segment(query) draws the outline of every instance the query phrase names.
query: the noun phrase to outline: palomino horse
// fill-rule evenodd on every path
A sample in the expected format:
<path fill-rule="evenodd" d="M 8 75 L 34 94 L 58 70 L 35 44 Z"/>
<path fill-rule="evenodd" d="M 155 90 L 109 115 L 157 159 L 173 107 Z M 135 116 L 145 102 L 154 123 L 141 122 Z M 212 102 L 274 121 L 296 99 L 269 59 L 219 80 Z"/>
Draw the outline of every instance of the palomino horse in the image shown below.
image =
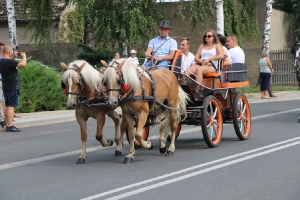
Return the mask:
<path fill-rule="evenodd" d="M 103 76 L 103 82 L 106 86 L 110 104 L 115 107 L 120 105 L 122 109 L 121 138 L 128 127 L 128 131 L 130 143 L 130 153 L 125 157 L 124 164 L 133 161 L 135 155 L 134 142 L 134 137 L 144 148 L 153 149 L 153 144 L 142 139 L 143 128 L 147 120 L 148 114 L 156 117 L 157 124 L 160 125 L 160 134 L 159 138 L 160 144 L 160 153 L 164 155 L 167 151 L 167 156 L 173 156 L 175 149 L 175 133 L 180 119 L 186 115 L 186 105 L 188 97 L 186 93 L 179 87 L 176 76 L 170 70 L 164 69 L 160 69 L 152 70 L 149 74 L 142 69 L 133 65 L 130 61 L 124 59 L 112 60 L 108 66 L 106 63 L 102 62 L 107 68 Z M 166 151 L 165 143 L 170 129 L 171 127 L 171 142 L 169 147 Z M 137 117 L 138 121 L 135 135 L 134 132 L 133 125 L 134 117 Z"/>
<path fill-rule="evenodd" d="M 103 147 L 110 146 L 113 144 L 113 140 L 106 140 L 102 138 L 106 114 L 111 118 L 112 118 L 115 124 L 115 136 L 114 140 L 117 142 L 120 141 L 118 134 L 118 132 L 120 125 L 120 116 L 114 110 L 114 108 L 108 107 L 93 107 L 92 104 L 96 105 L 101 103 L 105 105 L 104 100 L 105 98 L 102 91 L 106 88 L 103 89 L 102 80 L 102 74 L 91 66 L 85 61 L 81 60 L 77 60 L 70 63 L 68 66 L 64 63 L 60 63 L 64 71 L 63 77 L 63 81 L 66 87 L 67 91 L 67 107 L 72 110 L 75 106 L 75 113 L 77 121 L 80 127 L 81 132 L 82 148 L 82 152 L 77 161 L 77 164 L 81 164 L 84 163 L 87 156 L 86 149 L 87 134 L 87 130 L 86 123 L 89 117 L 94 117 L 97 121 L 97 131 L 95 136 L 97 140 L 101 143 Z M 119 149 L 122 149 L 122 142 L 117 144 Z"/>

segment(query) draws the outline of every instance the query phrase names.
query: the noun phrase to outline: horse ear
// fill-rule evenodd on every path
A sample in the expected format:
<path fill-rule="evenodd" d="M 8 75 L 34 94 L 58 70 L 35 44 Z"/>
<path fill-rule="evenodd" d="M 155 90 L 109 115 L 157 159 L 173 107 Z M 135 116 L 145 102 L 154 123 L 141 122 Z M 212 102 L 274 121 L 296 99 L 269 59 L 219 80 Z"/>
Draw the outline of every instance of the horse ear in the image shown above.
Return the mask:
<path fill-rule="evenodd" d="M 74 71 L 78 72 L 76 73 L 80 73 L 83 68 L 84 67 L 86 63 L 84 63 Z"/>
<path fill-rule="evenodd" d="M 126 60 L 122 61 L 116 68 L 116 70 L 120 70 L 121 68 L 124 64 Z"/>
<path fill-rule="evenodd" d="M 68 69 L 66 64 L 62 62 L 60 62 L 62 69 L 65 71 Z"/>
<path fill-rule="evenodd" d="M 100 61 L 105 68 L 107 68 L 108 67 L 107 63 L 103 60 L 100 60 Z"/>

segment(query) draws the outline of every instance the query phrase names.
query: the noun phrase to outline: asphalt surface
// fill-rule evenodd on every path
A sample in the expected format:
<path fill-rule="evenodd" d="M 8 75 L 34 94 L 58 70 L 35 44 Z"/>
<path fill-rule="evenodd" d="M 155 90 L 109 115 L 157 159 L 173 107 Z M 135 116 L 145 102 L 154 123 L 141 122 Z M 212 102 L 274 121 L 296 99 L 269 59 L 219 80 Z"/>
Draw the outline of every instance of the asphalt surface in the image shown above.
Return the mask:
<path fill-rule="evenodd" d="M 148 140 L 154 143 L 154 150 L 141 149 L 137 150 L 134 163 L 126 165 L 122 164 L 123 160 L 129 149 L 125 138 L 122 157 L 114 157 L 115 146 L 104 148 L 95 140 L 96 123 L 94 119 L 89 120 L 87 125 L 88 133 L 88 156 L 85 164 L 76 166 L 75 162 L 81 151 L 81 145 L 79 127 L 74 117 L 74 111 L 60 111 L 40 113 L 22 114 L 22 118 L 16 118 L 19 127 L 23 127 L 21 133 L 7 133 L 3 131 L 0 135 L 0 199 L 7 200 L 73 199 L 129 199 L 133 200 L 144 199 L 167 199 L 240 200 L 250 200 L 254 199 L 271 200 L 299 200 L 300 160 L 299 147 L 300 143 L 298 118 L 300 114 L 299 102 L 300 96 L 295 92 L 288 92 L 274 93 L 279 97 L 268 100 L 260 98 L 260 94 L 248 94 L 250 104 L 252 120 L 251 134 L 249 139 L 245 141 L 237 140 L 232 124 L 224 124 L 223 139 L 218 148 L 208 148 L 203 139 L 200 127 L 183 125 L 176 143 L 175 155 L 171 157 L 160 155 L 158 151 L 157 128 L 151 128 Z M 104 127 L 105 138 L 113 139 L 113 122 L 108 118 Z M 22 120 L 28 120 L 22 126 Z M 39 121 L 38 125 L 33 121 Z"/>
<path fill-rule="evenodd" d="M 21 113 L 21 118 L 15 118 L 16 122 L 12 123 L 17 127 L 25 127 L 41 125 L 65 122 L 77 120 L 75 118 L 75 114 L 74 110 L 65 110 L 63 111 L 49 111 L 45 112 L 25 113 Z M 276 92 L 274 94 L 278 96 L 276 98 L 266 99 L 261 99 L 260 93 L 256 93 L 246 94 L 246 95 L 248 99 L 249 103 L 258 103 L 269 102 L 284 101 L 295 100 L 300 99 L 300 93 L 296 91 L 284 91 L 280 92 Z M 115 110 L 119 113 L 121 113 L 121 109 L 119 107 Z"/>

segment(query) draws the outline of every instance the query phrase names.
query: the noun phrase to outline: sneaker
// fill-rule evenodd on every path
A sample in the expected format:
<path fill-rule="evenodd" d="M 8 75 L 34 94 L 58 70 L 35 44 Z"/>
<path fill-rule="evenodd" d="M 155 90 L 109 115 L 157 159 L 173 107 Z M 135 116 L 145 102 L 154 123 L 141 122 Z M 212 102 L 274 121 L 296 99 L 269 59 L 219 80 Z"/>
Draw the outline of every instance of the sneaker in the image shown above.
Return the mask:
<path fill-rule="evenodd" d="M 9 128 L 7 125 L 5 131 L 8 132 L 20 132 L 20 130 L 14 126 L 10 126 Z"/>
<path fill-rule="evenodd" d="M 278 97 L 275 95 L 270 95 L 270 97 Z"/>
<path fill-rule="evenodd" d="M 0 124 L 3 129 L 6 125 L 6 122 L 5 121 L 1 121 Z"/>

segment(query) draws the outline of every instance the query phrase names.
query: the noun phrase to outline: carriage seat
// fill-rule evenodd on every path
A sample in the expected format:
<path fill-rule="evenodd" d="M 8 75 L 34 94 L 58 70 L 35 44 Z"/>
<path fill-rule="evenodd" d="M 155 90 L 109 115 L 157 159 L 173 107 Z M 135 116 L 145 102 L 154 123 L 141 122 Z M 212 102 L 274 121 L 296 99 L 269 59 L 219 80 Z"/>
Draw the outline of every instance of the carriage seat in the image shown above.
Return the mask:
<path fill-rule="evenodd" d="M 182 58 L 181 60 L 182 56 L 182 52 L 181 50 L 177 50 L 175 53 L 173 60 L 171 61 L 171 65 L 170 70 L 175 73 L 175 76 L 177 73 L 181 73 L 181 64 Z"/>
<path fill-rule="evenodd" d="M 221 77 L 222 76 L 222 72 L 210 72 L 203 75 L 204 78 L 217 77 Z"/>
<path fill-rule="evenodd" d="M 222 71 L 224 67 L 224 63 L 223 61 L 226 57 L 227 56 L 223 56 L 225 57 L 219 60 L 218 61 L 218 66 L 214 66 L 217 67 L 218 70 L 215 72 L 210 72 L 203 75 L 203 78 L 219 77 L 223 76 L 222 75 Z"/>
<path fill-rule="evenodd" d="M 243 63 L 235 63 L 229 66 L 226 66 L 224 70 L 223 71 L 225 74 L 225 78 L 226 82 L 242 82 L 247 80 L 247 73 L 248 71 L 247 66 Z"/>

